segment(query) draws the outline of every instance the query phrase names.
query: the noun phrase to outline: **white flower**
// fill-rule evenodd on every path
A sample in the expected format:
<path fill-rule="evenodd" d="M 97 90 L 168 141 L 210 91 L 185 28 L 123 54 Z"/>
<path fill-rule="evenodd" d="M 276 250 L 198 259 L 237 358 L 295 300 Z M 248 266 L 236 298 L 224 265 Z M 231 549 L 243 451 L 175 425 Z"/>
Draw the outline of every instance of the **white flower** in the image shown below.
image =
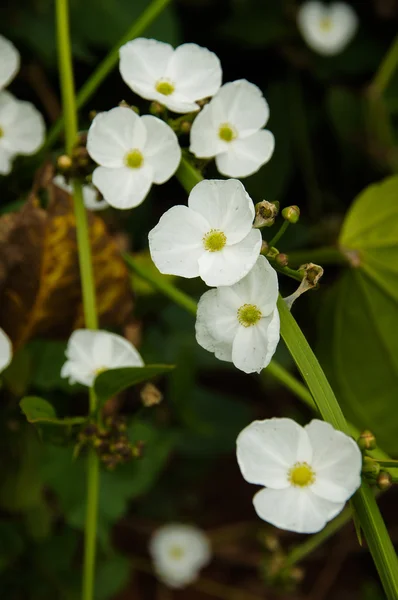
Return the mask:
<path fill-rule="evenodd" d="M 12 345 L 11 341 L 5 332 L 0 327 L 0 372 L 6 369 L 11 362 L 12 358 Z"/>
<path fill-rule="evenodd" d="M 0 174 L 7 175 L 11 170 L 11 163 L 15 156 L 19 154 L 26 155 L 34 154 L 40 147 L 44 140 L 45 128 L 44 121 L 41 115 L 31 103 L 18 100 L 7 91 L 0 91 Z"/>
<path fill-rule="evenodd" d="M 315 51 L 323 55 L 334 55 L 342 52 L 349 43 L 355 34 L 358 24 L 358 19 L 355 12 L 350 5 L 342 2 L 338 2 L 328 5 L 315 1 L 311 1 L 303 4 L 298 11 L 297 21 L 298 27 L 306 43 Z"/>
<path fill-rule="evenodd" d="M 20 67 L 20 56 L 18 51 L 10 41 L 1 35 L 0 36 L 0 89 L 5 88 L 14 78 Z"/>
<path fill-rule="evenodd" d="M 218 57 L 207 49 L 191 43 L 184 44 L 175 49 L 171 45 L 151 39 L 139 38 L 129 42 L 120 48 L 120 72 L 124 81 L 132 90 L 145 99 L 157 101 L 171 110 L 180 113 L 186 113 L 200 109 L 197 101 L 213 95 L 217 92 L 220 87 L 222 78 L 222 70 Z"/>
<path fill-rule="evenodd" d="M 95 211 L 103 210 L 109 206 L 105 199 L 98 200 L 98 195 L 97 191 L 93 186 L 89 185 L 83 185 L 83 199 L 85 207 L 90 210 Z M 72 186 L 67 183 L 63 175 L 57 174 L 53 179 L 53 183 L 58 187 L 67 193 L 72 194 L 73 190 Z"/>
<path fill-rule="evenodd" d="M 118 335 L 101 330 L 96 331 L 84 329 L 74 331 L 69 339 L 66 351 L 67 359 L 61 370 L 61 377 L 69 378 L 69 384 L 79 383 L 91 387 L 97 375 L 105 370 L 126 367 L 142 367 L 144 363 L 139 353 L 129 341 Z"/>
<path fill-rule="evenodd" d="M 254 173 L 272 157 L 275 143 L 273 134 L 269 131 L 263 129 L 269 118 L 269 107 L 259 88 L 245 80 L 240 80 L 225 84 L 214 97 L 202 110 L 195 119 L 191 128 L 190 141 L 190 151 L 199 158 L 207 158 L 216 157 L 216 164 L 219 172 L 227 176 L 236 177 L 245 177 Z"/>
<path fill-rule="evenodd" d="M 188 585 L 197 579 L 201 568 L 205 566 L 211 559 L 211 549 L 209 540 L 203 532 L 195 527 L 182 524 L 170 524 L 157 529 L 151 539 L 149 549 L 154 565 L 155 570 L 160 580 L 170 587 L 175 588 L 180 588 Z"/>
<path fill-rule="evenodd" d="M 247 482 L 267 486 L 258 492 L 253 499 L 254 507 L 260 518 L 280 528 L 300 533 L 314 533 L 320 530 L 343 509 L 345 503 L 361 485 L 362 456 L 357 444 L 347 435 L 334 429 L 331 425 L 316 419 L 304 427 L 287 418 L 273 418 L 262 421 L 254 421 L 240 433 L 237 439 L 237 458 L 241 472 Z"/>
<path fill-rule="evenodd" d="M 198 305 L 196 325 L 196 339 L 200 346 L 215 354 L 218 359 L 231 362 L 239 369 L 247 373 L 259 372 L 269 364 L 278 344 L 280 332 L 280 324 L 279 315 L 276 305 L 278 294 L 278 282 L 276 272 L 270 265 L 265 257 L 259 256 L 255 265 L 248 275 L 231 287 L 222 287 L 206 292 L 201 298 Z"/>
<path fill-rule="evenodd" d="M 174 206 L 163 215 L 158 224 L 149 234 L 149 243 L 152 259 L 161 273 L 177 275 L 188 278 L 200 277 L 210 286 L 232 285 L 246 275 L 254 265 L 260 252 L 262 240 L 260 232 L 252 227 L 255 212 L 252 201 L 239 180 L 203 180 L 192 189 L 188 201 L 188 206 Z"/>
<path fill-rule="evenodd" d="M 91 157 L 100 165 L 93 173 L 93 182 L 111 206 L 121 209 L 128 209 L 140 205 L 147 195 L 153 183 L 161 184 L 167 181 L 177 170 L 181 157 L 181 151 L 177 137 L 171 128 L 161 120 L 151 115 L 139 116 L 131 109 L 124 107 L 118 107 L 99 114 L 94 119 L 88 132 L 87 149 Z"/>

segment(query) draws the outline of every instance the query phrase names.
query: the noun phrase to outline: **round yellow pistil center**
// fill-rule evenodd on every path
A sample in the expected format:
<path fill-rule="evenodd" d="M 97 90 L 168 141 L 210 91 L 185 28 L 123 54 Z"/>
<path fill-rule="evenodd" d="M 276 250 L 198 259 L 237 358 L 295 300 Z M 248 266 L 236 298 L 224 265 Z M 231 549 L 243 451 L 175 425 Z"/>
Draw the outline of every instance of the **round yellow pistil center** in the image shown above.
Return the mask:
<path fill-rule="evenodd" d="M 0 127 L 0 137 L 1 139 L 4 135 L 4 132 L 1 126 Z"/>
<path fill-rule="evenodd" d="M 243 304 L 238 310 L 237 314 L 239 323 L 245 327 L 249 327 L 254 325 L 261 319 L 262 315 L 261 311 L 256 305 L 248 304 Z"/>
<path fill-rule="evenodd" d="M 288 474 L 288 478 L 290 482 L 293 486 L 300 487 L 305 487 L 310 485 L 315 482 L 315 474 L 311 467 L 305 462 L 297 462 L 290 470 Z"/>
<path fill-rule="evenodd" d="M 222 231 L 213 229 L 203 236 L 203 244 L 205 249 L 210 252 L 216 252 L 221 251 L 224 247 L 227 241 L 227 239 L 225 235 Z"/>
<path fill-rule="evenodd" d="M 320 29 L 325 32 L 327 32 L 331 30 L 333 26 L 333 23 L 331 18 L 329 17 L 323 17 L 320 22 Z"/>
<path fill-rule="evenodd" d="M 141 152 L 137 149 L 134 149 L 128 153 L 125 157 L 125 162 L 126 166 L 133 169 L 139 168 L 143 165 L 144 158 Z"/>
<path fill-rule="evenodd" d="M 180 560 L 184 555 L 184 549 L 177 545 L 170 547 L 169 553 L 170 557 L 174 559 L 175 560 Z"/>
<path fill-rule="evenodd" d="M 237 136 L 237 132 L 236 131 L 230 124 L 226 123 L 220 125 L 219 130 L 219 138 L 222 140 L 226 142 L 230 142 L 234 140 Z"/>
<path fill-rule="evenodd" d="M 171 95 L 174 91 L 175 89 L 174 85 L 170 82 L 166 80 L 159 80 L 156 84 L 155 88 L 157 92 L 163 95 L 167 96 Z"/>

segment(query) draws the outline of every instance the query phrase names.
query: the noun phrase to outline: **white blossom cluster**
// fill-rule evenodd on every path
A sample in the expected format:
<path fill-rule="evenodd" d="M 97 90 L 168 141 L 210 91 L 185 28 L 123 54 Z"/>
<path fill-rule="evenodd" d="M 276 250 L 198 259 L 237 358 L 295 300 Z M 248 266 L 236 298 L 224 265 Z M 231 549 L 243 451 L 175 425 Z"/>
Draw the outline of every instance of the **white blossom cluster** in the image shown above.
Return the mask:
<path fill-rule="evenodd" d="M 37 152 L 44 140 L 45 128 L 43 117 L 31 103 L 19 100 L 4 88 L 15 78 L 20 66 L 20 56 L 18 51 L 12 43 L 0 34 L 0 175 L 6 175 L 11 172 L 13 159 L 18 155 L 31 155 Z"/>

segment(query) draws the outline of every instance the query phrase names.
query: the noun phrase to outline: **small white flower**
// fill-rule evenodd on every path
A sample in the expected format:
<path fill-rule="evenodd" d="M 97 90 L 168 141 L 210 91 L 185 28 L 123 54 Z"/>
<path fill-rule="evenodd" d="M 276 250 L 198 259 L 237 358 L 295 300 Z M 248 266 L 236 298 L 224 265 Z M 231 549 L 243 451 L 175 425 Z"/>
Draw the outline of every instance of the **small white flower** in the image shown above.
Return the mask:
<path fill-rule="evenodd" d="M 180 588 L 188 585 L 198 578 L 200 569 L 204 567 L 211 559 L 211 549 L 209 539 L 202 531 L 195 527 L 182 524 L 170 524 L 157 529 L 151 539 L 149 549 L 154 565 L 155 570 L 160 580 L 170 587 L 175 588 Z"/>
<path fill-rule="evenodd" d="M 269 107 L 259 88 L 255 85 L 245 80 L 240 80 L 225 84 L 196 117 L 191 128 L 190 141 L 190 151 L 199 158 L 210 158 L 215 157 L 218 171 L 226 176 L 235 177 L 246 177 L 258 171 L 272 156 L 275 143 L 273 134 L 269 131 L 263 129 L 269 118 Z"/>
<path fill-rule="evenodd" d="M 0 89 L 5 88 L 14 78 L 20 67 L 20 56 L 18 51 L 12 43 L 2 35 L 0 35 Z"/>
<path fill-rule="evenodd" d="M 88 132 L 87 149 L 90 155 L 100 166 L 96 168 L 93 174 L 93 182 L 108 203 L 115 208 L 128 209 L 137 206 L 143 202 L 153 183 L 161 184 L 167 181 L 177 170 L 181 157 L 181 151 L 177 137 L 171 128 L 161 120 L 151 115 L 139 116 L 131 109 L 124 107 L 118 107 L 99 114 L 94 119 Z"/>
<path fill-rule="evenodd" d="M 280 528 L 300 533 L 314 533 L 319 531 L 342 510 L 346 502 L 361 485 L 362 456 L 357 444 L 347 435 L 334 429 L 330 424 L 314 419 L 304 428 L 288 418 L 274 418 L 253 422 L 240 433 L 237 439 L 237 459 L 244 479 L 250 483 L 266 486 L 253 497 L 254 507 L 260 518 Z"/>
<path fill-rule="evenodd" d="M 191 190 L 188 201 L 188 207 L 179 205 L 171 208 L 162 216 L 158 224 L 149 234 L 149 245 L 152 259 L 161 273 L 191 278 L 199 276 L 210 286 L 232 285 L 246 275 L 254 265 L 260 252 L 262 239 L 260 232 L 252 227 L 255 212 L 253 203 L 239 180 L 203 180 Z"/>
<path fill-rule="evenodd" d="M 8 367 L 11 362 L 12 358 L 12 345 L 11 341 L 5 332 L 0 327 L 0 372 L 4 370 Z"/>
<path fill-rule="evenodd" d="M 184 44 L 174 49 L 171 45 L 151 39 L 139 38 L 129 42 L 120 48 L 120 72 L 124 81 L 132 90 L 145 99 L 157 101 L 171 110 L 178 113 L 186 113 L 200 109 L 197 101 L 215 94 L 220 87 L 222 78 L 222 71 L 219 59 L 214 53 L 193 43 Z"/>
<path fill-rule="evenodd" d="M 356 14 L 350 5 L 342 2 L 338 2 L 328 5 L 315 1 L 311 1 L 303 3 L 298 12 L 297 21 L 298 27 L 307 45 L 320 54 L 325 55 L 334 55 L 342 52 L 352 39 L 357 29 L 358 23 L 358 19 Z"/>
<path fill-rule="evenodd" d="M 69 379 L 69 384 L 79 383 L 91 387 L 97 375 L 105 370 L 126 367 L 142 367 L 144 363 L 139 353 L 129 341 L 118 335 L 101 330 L 95 331 L 86 329 L 74 330 L 69 340 L 65 354 L 67 359 L 61 370 L 61 377 Z"/>
<path fill-rule="evenodd" d="M 85 207 L 89 210 L 96 211 L 102 210 L 108 207 L 108 203 L 103 199 L 98 201 L 98 192 L 93 186 L 89 185 L 83 185 L 83 199 Z M 53 179 L 53 183 L 58 187 L 67 193 L 72 194 L 73 190 L 72 186 L 67 183 L 63 175 L 57 174 Z"/>
<path fill-rule="evenodd" d="M 45 127 L 43 117 L 31 103 L 17 99 L 7 91 L 0 91 L 0 174 L 6 175 L 11 171 L 12 161 L 16 155 L 32 155 L 38 150 L 44 141 Z"/>
<path fill-rule="evenodd" d="M 213 353 L 218 359 L 231 362 L 239 369 L 247 373 L 259 372 L 269 364 L 278 344 L 280 333 L 280 324 L 279 315 L 276 305 L 278 294 L 278 282 L 276 272 L 270 265 L 265 257 L 259 256 L 255 265 L 246 277 L 231 287 L 222 287 L 206 292 L 201 298 L 198 305 L 196 325 L 196 339 L 200 346 Z"/>

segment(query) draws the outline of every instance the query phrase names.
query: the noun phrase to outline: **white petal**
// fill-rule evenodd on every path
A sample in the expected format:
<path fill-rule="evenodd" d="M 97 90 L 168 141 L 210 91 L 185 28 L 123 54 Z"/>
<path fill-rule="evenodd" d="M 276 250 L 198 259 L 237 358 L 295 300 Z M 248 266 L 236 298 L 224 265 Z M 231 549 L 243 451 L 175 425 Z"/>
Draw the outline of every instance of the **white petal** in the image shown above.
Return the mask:
<path fill-rule="evenodd" d="M 93 173 L 93 183 L 98 188 L 109 205 L 119 209 L 129 209 L 140 205 L 146 197 L 151 187 L 153 179 L 153 173 L 152 169 L 149 165 L 134 169 L 127 167 L 115 168 L 97 167 Z"/>
<path fill-rule="evenodd" d="M 142 150 L 146 141 L 146 129 L 139 116 L 132 110 L 126 107 L 117 107 L 105 112 L 98 114 L 94 119 L 89 129 L 87 143 L 87 149 L 93 160 L 102 166 L 116 168 L 124 166 L 124 159 L 127 153 L 134 149 Z"/>
<path fill-rule="evenodd" d="M 196 157 L 203 158 L 210 158 L 215 156 L 226 150 L 228 144 L 221 140 L 218 133 L 220 125 L 223 121 L 222 117 L 218 119 L 214 113 L 214 101 L 212 101 L 203 107 L 193 122 L 190 134 L 190 150 Z M 227 121 L 225 117 L 224 122 Z"/>
<path fill-rule="evenodd" d="M 222 75 L 222 71 L 220 62 L 217 56 L 212 52 L 207 49 L 192 43 L 188 43 L 180 46 L 175 50 L 168 64 L 166 77 L 175 83 L 177 91 L 193 102 L 214 95 L 219 89 L 221 85 Z"/>
<path fill-rule="evenodd" d="M 230 286 L 234 284 L 244 277 L 253 267 L 259 255 L 261 248 L 262 240 L 260 231 L 256 229 L 251 229 L 248 235 L 239 242 L 233 245 L 226 245 L 221 251 L 215 252 L 211 252 L 205 251 L 199 259 L 199 272 L 200 276 L 208 286 Z"/>
<path fill-rule="evenodd" d="M 85 207 L 89 210 L 94 211 L 98 211 L 103 210 L 109 207 L 108 202 L 104 199 L 98 199 L 99 194 L 97 190 L 93 186 L 89 185 L 85 185 L 83 188 L 83 198 Z"/>
<path fill-rule="evenodd" d="M 2 148 L 1 140 L 0 138 L 0 174 L 3 175 L 7 175 L 11 172 L 12 166 L 12 162 L 15 157 L 15 153 L 12 153 L 8 150 L 3 147 Z"/>
<path fill-rule="evenodd" d="M 250 135 L 264 127 L 269 117 L 269 107 L 260 89 L 255 85 L 244 79 L 224 84 L 216 96 L 218 102 L 222 103 L 225 120 L 236 128 L 240 137 Z"/>
<path fill-rule="evenodd" d="M 176 135 L 172 129 L 163 121 L 151 115 L 145 115 L 140 119 L 146 128 L 147 133 L 147 137 L 145 145 L 143 149 L 144 160 L 152 166 L 154 175 L 153 177 L 154 183 L 161 184 L 167 181 L 174 174 L 178 167 L 181 159 L 181 149 Z"/>
<path fill-rule="evenodd" d="M 234 339 L 232 351 L 232 360 L 235 366 L 246 373 L 258 372 L 259 373 L 268 366 L 274 354 L 280 338 L 280 323 L 278 310 L 275 308 L 274 312 L 269 316 L 261 318 L 256 325 L 248 327 L 240 326 Z"/>
<path fill-rule="evenodd" d="M 234 290 L 241 300 L 240 305 L 247 304 L 254 304 L 259 308 L 265 317 L 275 310 L 276 304 L 278 297 L 278 280 L 276 272 L 265 257 L 260 255 L 255 264 L 248 274 L 240 281 L 234 285 Z"/>
<path fill-rule="evenodd" d="M 290 468 L 297 462 L 305 461 L 310 462 L 312 457 L 312 450 L 308 436 L 303 428 L 290 418 L 273 418 L 260 421 L 255 421 L 242 430 L 237 439 L 237 460 L 244 479 L 250 483 L 265 485 L 275 489 L 283 489 L 290 486 L 288 475 Z"/>
<path fill-rule="evenodd" d="M 196 339 L 198 344 L 206 350 L 215 354 L 216 358 L 223 361 L 232 362 L 232 341 L 224 341 L 228 334 L 233 336 L 234 330 L 234 320 L 231 318 L 227 324 L 227 328 L 225 332 L 225 338 L 216 334 L 214 322 L 220 314 L 220 308 L 218 304 L 218 294 L 219 290 L 208 290 L 200 299 L 198 304 L 196 324 L 195 323 Z"/>
<path fill-rule="evenodd" d="M 149 246 L 152 259 L 161 273 L 178 275 L 184 277 L 191 278 L 199 276 L 198 258 L 204 253 L 203 242 L 203 236 L 209 229 L 209 225 L 201 215 L 184 206 L 174 206 L 163 215 L 158 224 L 149 234 Z"/>
<path fill-rule="evenodd" d="M 12 359 L 12 345 L 11 341 L 3 329 L 0 328 L 0 372 L 7 368 L 10 363 Z"/>
<path fill-rule="evenodd" d="M 226 287 L 208 291 L 204 294 L 199 301 L 197 315 L 197 319 L 198 327 L 205 328 L 210 331 L 215 342 L 225 342 L 232 346 L 232 343 L 236 334 L 239 324 L 237 317 L 237 311 L 239 307 L 239 299 L 230 287 Z"/>
<path fill-rule="evenodd" d="M 157 81 L 164 78 L 169 61 L 172 56 L 174 51 L 171 45 L 153 39 L 137 38 L 123 45 L 119 50 L 120 58 L 120 64 L 119 66 L 121 75 L 126 84 L 135 92 L 146 99 L 157 99 L 158 95 L 155 88 Z"/>
<path fill-rule="evenodd" d="M 0 34 L 0 89 L 6 87 L 14 78 L 20 67 L 20 56 L 18 51 L 12 43 Z"/>
<path fill-rule="evenodd" d="M 70 194 L 71 194 L 73 190 L 71 185 L 67 184 L 66 180 L 64 176 L 60 174 L 57 174 L 57 175 L 53 177 L 52 183 L 62 190 Z"/>
<path fill-rule="evenodd" d="M 189 196 L 188 202 L 188 206 L 206 219 L 212 228 L 222 231 L 226 236 L 228 245 L 237 243 L 244 239 L 251 230 L 254 217 L 254 207 L 251 199 L 240 181 L 231 179 L 226 181 L 222 180 L 204 180 L 194 186 Z"/>
<path fill-rule="evenodd" d="M 235 177 L 246 177 L 256 172 L 265 164 L 270 160 L 274 150 L 275 142 L 273 134 L 267 130 L 260 130 L 243 139 L 238 139 L 230 143 L 229 148 L 224 152 L 216 156 L 216 163 L 218 171 L 226 176 Z"/>
<path fill-rule="evenodd" d="M 142 367 L 144 363 L 140 355 L 133 345 L 126 339 L 118 335 L 104 331 L 96 331 L 93 345 L 93 358 L 98 369 L 103 368 L 109 369 L 127 367 Z"/>
<path fill-rule="evenodd" d="M 335 503 L 318 497 L 313 494 L 310 489 L 303 489 L 291 487 L 283 490 L 267 489 L 262 489 L 253 497 L 253 503 L 258 516 L 265 521 L 273 525 L 282 529 L 299 533 L 315 533 L 319 531 L 344 508 L 344 503 Z"/>
<path fill-rule="evenodd" d="M 45 126 L 43 118 L 39 112 L 30 102 L 20 101 L 7 92 L 0 92 L 0 126 L 4 132 L 1 138 L 1 145 L 11 154 L 21 154 L 30 155 L 35 153 L 43 143 L 45 134 Z"/>
<path fill-rule="evenodd" d="M 311 489 L 314 494 L 334 502 L 346 502 L 361 485 L 361 478 L 362 456 L 358 446 L 354 440 L 342 432 L 336 430 L 329 424 L 319 420 L 313 420 L 305 427 L 311 442 L 314 454 L 312 464 L 317 477 Z"/>

